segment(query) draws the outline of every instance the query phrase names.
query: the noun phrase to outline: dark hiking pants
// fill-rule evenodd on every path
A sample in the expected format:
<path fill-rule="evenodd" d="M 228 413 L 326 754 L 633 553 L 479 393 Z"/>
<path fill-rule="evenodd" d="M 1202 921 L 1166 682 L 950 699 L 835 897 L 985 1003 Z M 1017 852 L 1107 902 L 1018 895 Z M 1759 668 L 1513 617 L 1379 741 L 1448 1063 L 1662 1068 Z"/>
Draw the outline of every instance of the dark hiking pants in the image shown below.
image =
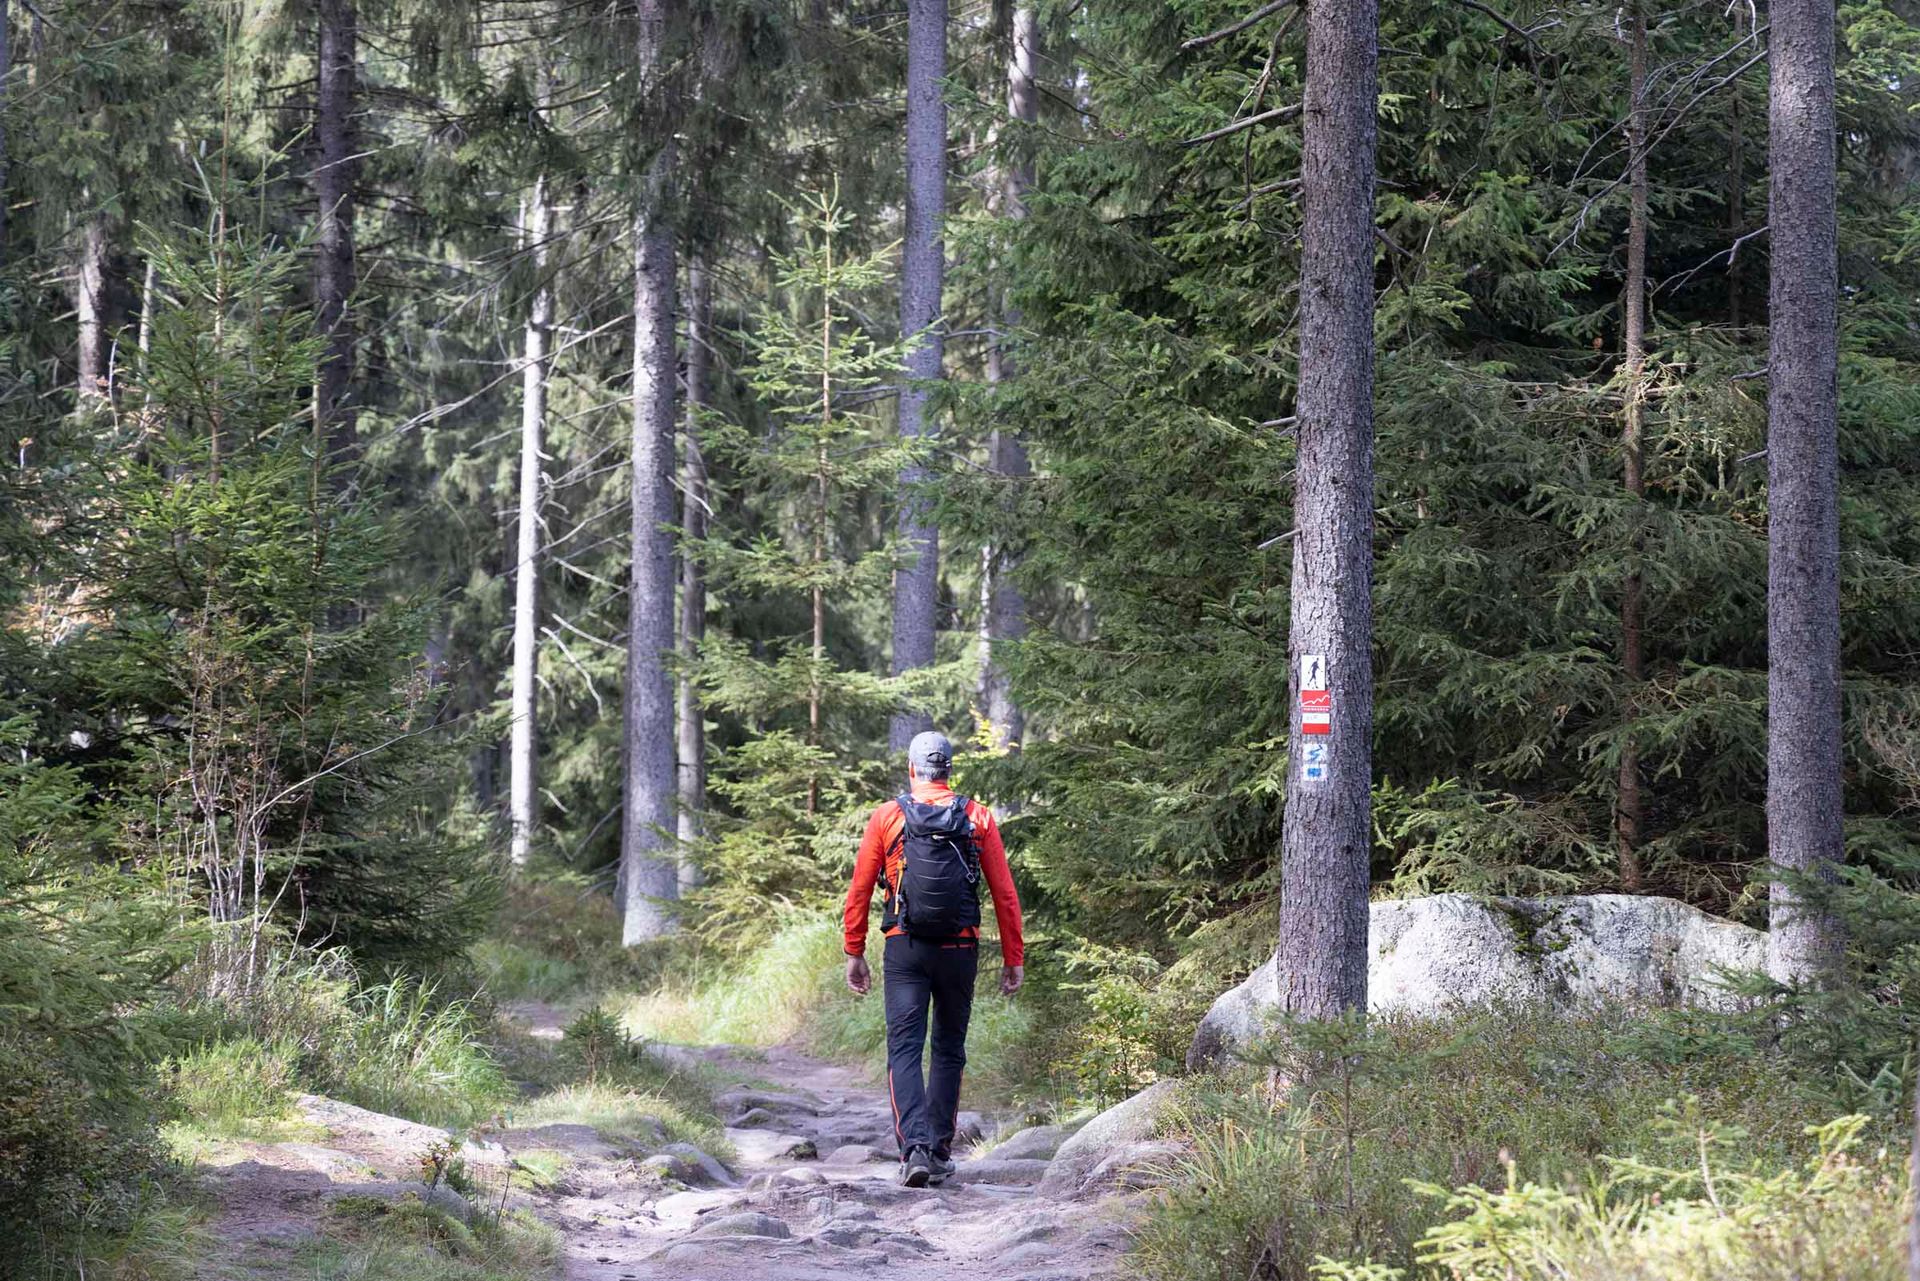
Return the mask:
<path fill-rule="evenodd" d="M 978 947 L 970 941 L 959 943 L 894 936 L 886 938 L 883 973 L 885 1011 L 888 1037 L 889 1089 L 902 1157 L 913 1147 L 923 1147 L 944 1158 L 950 1155 L 966 1054 L 965 1047 L 977 968 Z M 933 1015 L 930 1060 L 923 1083 L 922 1063 L 930 1003 Z"/>

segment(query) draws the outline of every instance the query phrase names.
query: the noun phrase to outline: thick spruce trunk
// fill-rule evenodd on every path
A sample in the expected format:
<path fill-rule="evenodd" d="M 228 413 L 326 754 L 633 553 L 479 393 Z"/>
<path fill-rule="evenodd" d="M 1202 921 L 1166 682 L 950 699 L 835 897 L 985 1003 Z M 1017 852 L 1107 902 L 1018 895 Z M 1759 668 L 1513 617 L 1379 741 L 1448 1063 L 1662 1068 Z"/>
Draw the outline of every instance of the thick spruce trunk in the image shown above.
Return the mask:
<path fill-rule="evenodd" d="M 537 786 L 537 668 L 540 628 L 541 513 L 543 500 L 542 461 L 546 413 L 550 339 L 554 312 L 554 290 L 549 274 L 549 242 L 551 235 L 551 202 L 545 175 L 538 178 L 528 204 L 525 235 L 535 281 L 523 332 L 521 437 L 516 555 L 510 765 L 510 854 L 515 865 L 527 864 L 538 819 Z"/>
<path fill-rule="evenodd" d="M 1371 573 L 1373 510 L 1373 273 L 1378 11 L 1373 0 L 1332 0 L 1310 6 L 1303 120 L 1301 307 L 1297 412 L 1299 423 L 1290 649 L 1293 689 L 1322 688 L 1331 694 L 1330 734 L 1304 735 L 1301 713 L 1293 713 L 1290 774 L 1284 820 L 1278 973 L 1284 1009 L 1307 1018 L 1323 1018 L 1366 1006 L 1372 698 L 1371 657 Z M 1310 753 L 1324 751 L 1317 777 L 1310 777 Z"/>
<path fill-rule="evenodd" d="M 900 432 L 910 438 L 929 434 L 926 385 L 941 376 L 944 347 L 939 321 L 944 276 L 943 237 L 946 172 L 947 113 L 940 83 L 945 74 L 948 0 L 908 0 L 908 55 L 905 139 L 906 161 L 906 219 L 902 250 L 901 333 L 913 342 L 905 361 L 908 384 L 900 397 Z M 915 493 L 925 480 L 924 468 L 915 465 L 902 472 L 898 531 L 908 559 L 895 573 L 893 598 L 892 671 L 898 675 L 934 662 L 938 598 L 938 534 L 927 503 Z M 890 746 L 902 752 L 914 734 L 931 725 L 924 713 L 901 711 L 891 719 Z"/>
<path fill-rule="evenodd" d="M 314 179 L 318 223 L 314 277 L 315 322 L 325 343 L 316 378 L 314 412 L 321 439 L 335 462 L 351 455 L 356 447 L 356 407 L 352 388 L 355 342 L 349 303 L 355 282 L 354 185 L 359 163 L 355 160 L 353 116 L 357 97 L 357 20 L 355 0 L 319 0 L 319 14 L 315 135 L 319 154 Z"/>
<path fill-rule="evenodd" d="M 702 835 L 706 788 L 704 711 L 691 673 L 705 633 L 706 593 L 704 569 L 697 556 L 683 552 L 680 562 L 679 650 L 682 662 L 677 688 L 678 836 L 682 846 L 677 879 L 683 892 L 700 884 L 699 868 L 686 851 Z M 707 530 L 707 476 L 698 436 L 699 416 L 710 402 L 712 326 L 711 280 L 705 261 L 695 256 L 688 269 L 686 380 L 687 400 L 681 455 L 681 527 L 689 543 L 705 538 Z"/>
<path fill-rule="evenodd" d="M 1777 0 L 1771 11 L 1769 381 L 1768 414 L 1769 566 L 1768 593 L 1769 714 L 1767 815 L 1770 859 L 1778 866 L 1815 879 L 1830 876 L 1843 860 L 1837 441 L 1837 254 L 1834 6 L 1822 0 Z M 1777 977 L 1817 980 L 1838 965 L 1842 932 L 1830 914 L 1807 907 L 1791 883 L 1776 878 L 1770 892 L 1769 971 Z"/>
<path fill-rule="evenodd" d="M 1624 306 L 1625 405 L 1622 441 L 1624 486 L 1635 509 L 1632 518 L 1637 525 L 1645 494 L 1643 436 L 1646 383 L 1647 263 L 1649 203 L 1646 100 L 1647 30 L 1645 14 L 1636 8 L 1631 38 L 1629 131 L 1630 208 Z M 1618 875 L 1622 889 L 1633 894 L 1645 886 L 1640 849 L 1644 816 L 1639 750 L 1631 734 L 1645 677 L 1644 644 L 1644 592 L 1639 562 L 1640 534 L 1635 528 L 1622 590 L 1620 659 L 1626 690 L 1621 709 L 1625 729 L 1618 762 L 1615 837 Z"/>
<path fill-rule="evenodd" d="M 1021 641 L 1027 632 L 1026 600 L 1014 576 L 1016 555 L 1003 545 L 989 545 L 983 554 L 981 711 L 999 748 L 1016 748 L 1024 741 L 1024 713 L 1015 701 L 1000 654 L 1001 645 Z M 1009 117 L 1028 124 L 1037 121 L 1038 99 L 1036 72 L 1039 27 L 1033 6 L 1021 4 L 1012 14 L 1007 88 Z M 996 428 L 989 438 L 987 466 L 1013 492 L 1032 474 L 1029 457 L 1017 432 Z M 989 352 L 988 378 L 995 383 L 1015 377 L 1014 358 L 1005 348 L 1005 335 L 1017 328 L 1021 319 L 1017 309 L 1003 302 L 1000 312 L 1001 338 Z M 1018 221 L 1026 216 L 1026 194 L 1032 183 L 1032 167 L 1024 158 L 1006 170 L 1003 194 L 1005 216 Z"/>
<path fill-rule="evenodd" d="M 659 86 L 671 0 L 641 0 L 637 59 L 663 137 L 647 174 L 635 218 L 634 346 L 629 611 L 621 884 L 624 898 L 624 941 L 628 946 L 669 932 L 673 921 L 667 903 L 677 897 L 679 873 L 674 851 L 676 780 L 675 699 L 669 665 L 675 642 L 676 580 L 672 528 L 677 516 L 673 479 L 676 438 L 676 357 L 673 322 L 676 284 L 676 240 L 671 214 L 676 155 L 664 93 Z"/>

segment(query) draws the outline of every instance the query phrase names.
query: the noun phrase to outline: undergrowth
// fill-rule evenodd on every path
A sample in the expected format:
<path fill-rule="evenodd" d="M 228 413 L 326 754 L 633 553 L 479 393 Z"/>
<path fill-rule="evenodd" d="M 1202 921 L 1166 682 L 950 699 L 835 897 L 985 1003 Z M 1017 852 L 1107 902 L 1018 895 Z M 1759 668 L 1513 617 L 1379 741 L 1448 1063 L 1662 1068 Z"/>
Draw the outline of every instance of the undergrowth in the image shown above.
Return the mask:
<path fill-rule="evenodd" d="M 1675 1254 L 1654 1269 L 1655 1250 L 1639 1237 L 1653 1205 L 1699 1188 L 1676 1170 L 1710 1169 L 1722 1188 L 1802 1185 L 1821 1164 L 1869 1172 L 1787 1199 L 1809 1230 L 1836 1231 L 1839 1218 L 1814 1211 L 1837 1197 L 1881 1222 L 1897 1222 L 1898 1187 L 1882 1188 L 1889 1171 L 1851 1155 L 1859 1127 L 1846 1129 L 1846 1156 L 1832 1156 L 1832 1131 L 1809 1132 L 1831 1119 L 1796 1087 L 1791 1065 L 1766 1055 L 1674 1056 L 1645 1036 L 1639 1019 L 1621 1010 L 1576 1018 L 1511 1008 L 1435 1022 L 1385 1018 L 1300 1029 L 1292 1046 L 1269 1046 L 1268 1061 L 1291 1086 L 1269 1096 L 1258 1066 L 1198 1080 L 1170 1127 L 1191 1144 L 1176 1180 L 1159 1195 L 1136 1235 L 1137 1261 L 1151 1281 L 1305 1281 L 1316 1274 L 1351 1281 L 1390 1281 L 1399 1276 L 1467 1281 L 1608 1281 L 1659 1277 L 1680 1281 L 1797 1274 L 1725 1270 L 1705 1257 L 1694 1272 Z M 1576 1238 L 1593 1245 L 1593 1269 L 1474 1270 L 1468 1254 L 1484 1247 L 1487 1259 L 1521 1238 L 1548 1243 L 1540 1261 Z M 1723 1242 L 1730 1259 L 1761 1248 L 1742 1228 Z M 1464 1222 L 1443 1257 L 1437 1232 L 1455 1218 Z M 1345 1260 L 1344 1270 L 1314 1272 L 1319 1260 Z M 1805 1276 L 1838 1280 L 1849 1273 L 1815 1270 Z M 1855 1247 L 1835 1237 L 1836 1258 Z"/>

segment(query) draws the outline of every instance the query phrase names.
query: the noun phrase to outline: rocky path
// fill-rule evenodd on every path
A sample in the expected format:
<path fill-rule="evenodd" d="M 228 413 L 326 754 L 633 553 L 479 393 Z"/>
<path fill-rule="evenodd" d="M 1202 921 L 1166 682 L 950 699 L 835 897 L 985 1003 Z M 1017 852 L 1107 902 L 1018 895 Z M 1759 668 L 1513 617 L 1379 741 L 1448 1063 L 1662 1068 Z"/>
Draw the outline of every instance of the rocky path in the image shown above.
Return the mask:
<path fill-rule="evenodd" d="M 299 1273 L 298 1253 L 346 1196 L 389 1202 L 418 1196 L 458 1219 L 483 1206 L 525 1209 L 555 1227 L 562 1241 L 567 1281 L 819 1281 L 879 1265 L 914 1281 L 1095 1281 L 1126 1276 L 1127 1229 L 1142 1188 L 1157 1180 L 1176 1149 L 1152 1138 L 1161 1085 L 1098 1117 L 1076 1133 L 1043 1126 L 959 1150 L 959 1173 L 942 1188 L 901 1187 L 887 1095 L 852 1071 L 783 1047 L 768 1051 L 656 1047 L 651 1051 L 722 1086 L 715 1100 L 727 1126 L 731 1165 L 687 1145 L 651 1141 L 637 1148 L 588 1124 L 564 1123 L 481 1130 L 461 1144 L 439 1129 L 315 1096 L 301 1097 L 298 1138 L 223 1141 L 198 1164 L 212 1248 L 201 1277 L 289 1278 Z M 464 1194 L 421 1182 L 423 1153 L 456 1153 L 471 1184 Z M 515 1019 L 536 1037 L 558 1038 L 561 1015 L 547 1006 L 521 1006 Z M 981 1123 L 963 1117 L 963 1129 L 977 1141 Z"/>
<path fill-rule="evenodd" d="M 621 1161 L 616 1153 L 581 1151 L 573 1176 L 538 1208 L 565 1235 L 567 1276 L 573 1281 L 697 1281 L 815 1281 L 884 1263 L 898 1275 L 928 1281 L 989 1276 L 1027 1281 L 1073 1281 L 1122 1275 L 1129 1205 L 1122 1194 L 1072 1200 L 1070 1188 L 1039 1189 L 1060 1134 L 1032 1130 L 978 1159 L 961 1158 L 958 1174 L 945 1187 L 914 1190 L 899 1186 L 887 1096 L 846 1069 L 783 1048 L 748 1057 L 726 1051 L 679 1051 L 740 1082 L 716 1096 L 739 1158 L 732 1169 L 699 1169 L 698 1153 L 681 1153 L 681 1163 Z M 552 1146 L 559 1137 L 548 1131 L 502 1136 L 508 1151 L 531 1145 Z M 661 1175 L 698 1185 L 684 1188 L 661 1184 Z"/>

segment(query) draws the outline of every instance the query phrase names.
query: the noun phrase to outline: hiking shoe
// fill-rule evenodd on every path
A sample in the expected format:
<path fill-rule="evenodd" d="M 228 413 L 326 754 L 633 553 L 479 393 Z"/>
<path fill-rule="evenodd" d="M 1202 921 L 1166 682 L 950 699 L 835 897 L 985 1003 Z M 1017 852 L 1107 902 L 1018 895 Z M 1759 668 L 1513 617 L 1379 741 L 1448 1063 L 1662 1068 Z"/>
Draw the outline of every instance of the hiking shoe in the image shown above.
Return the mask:
<path fill-rule="evenodd" d="M 902 1163 L 901 1180 L 904 1185 L 911 1188 L 921 1188 L 927 1186 L 933 1174 L 933 1160 L 929 1151 L 922 1147 L 914 1147 L 908 1151 Z"/>
<path fill-rule="evenodd" d="M 937 1153 L 930 1154 L 931 1174 L 928 1183 L 933 1186 L 941 1186 L 955 1173 L 956 1167 L 955 1162 L 949 1157 L 944 1157 Z"/>

